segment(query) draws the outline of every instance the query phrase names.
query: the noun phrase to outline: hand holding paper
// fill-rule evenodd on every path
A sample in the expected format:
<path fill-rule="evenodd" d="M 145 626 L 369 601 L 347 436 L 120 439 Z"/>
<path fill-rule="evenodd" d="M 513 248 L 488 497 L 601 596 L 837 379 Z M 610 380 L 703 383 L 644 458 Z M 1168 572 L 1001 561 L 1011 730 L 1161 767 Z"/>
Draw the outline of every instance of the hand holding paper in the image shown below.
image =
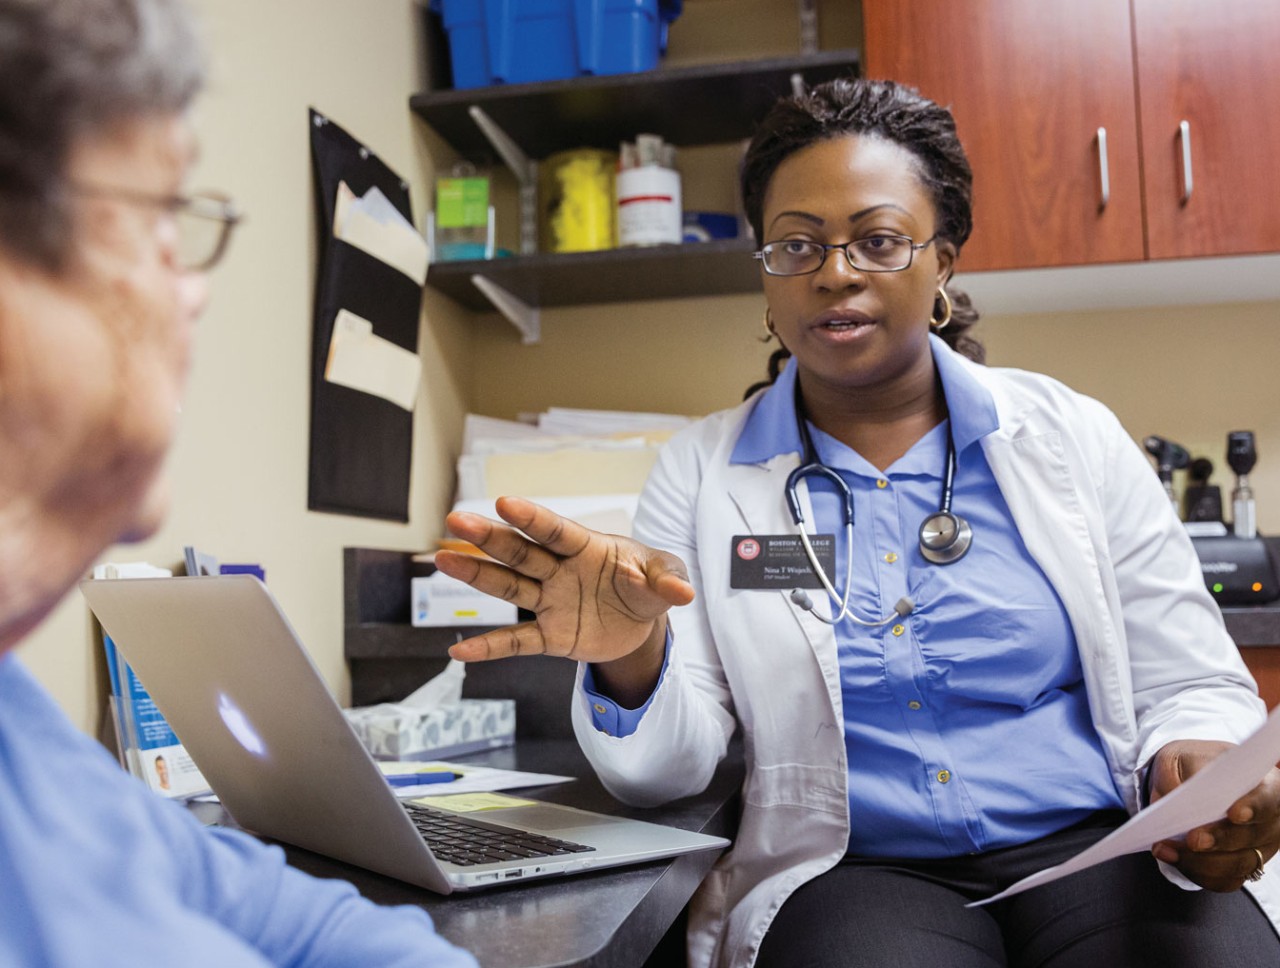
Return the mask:
<path fill-rule="evenodd" d="M 1271 824 L 1273 830 L 1278 819 L 1274 816 L 1277 788 L 1274 764 L 1280 759 L 1280 709 L 1271 714 L 1261 728 L 1239 746 L 1231 747 L 1095 845 L 1063 863 L 1024 878 L 998 894 L 967 906 L 979 906 L 1003 899 L 1125 854 L 1148 850 L 1160 842 L 1181 837 L 1196 828 L 1223 819 L 1233 804 L 1263 782 L 1271 792 Z M 1263 853 L 1268 857 L 1276 851 L 1274 842 Z M 1256 866 L 1257 858 L 1249 847 L 1245 861 L 1251 855 Z"/>
<path fill-rule="evenodd" d="M 1185 840 L 1161 841 L 1153 852 L 1158 859 L 1176 865 L 1183 874 L 1201 886 L 1216 891 L 1235 891 L 1274 854 L 1280 842 L 1280 770 L 1270 769 L 1256 786 L 1228 807 L 1225 818 L 1189 831 Z M 1187 740 L 1167 744 L 1153 760 L 1150 785 L 1152 802 L 1158 801 L 1232 748 L 1232 744 L 1211 741 Z"/>

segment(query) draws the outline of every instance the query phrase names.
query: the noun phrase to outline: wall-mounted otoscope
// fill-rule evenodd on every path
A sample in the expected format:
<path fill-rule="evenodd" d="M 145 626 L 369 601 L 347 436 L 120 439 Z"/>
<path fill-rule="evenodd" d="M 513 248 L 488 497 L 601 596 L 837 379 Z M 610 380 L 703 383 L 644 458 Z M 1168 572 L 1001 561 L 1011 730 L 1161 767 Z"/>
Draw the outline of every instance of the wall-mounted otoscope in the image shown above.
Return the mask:
<path fill-rule="evenodd" d="M 1226 460 L 1236 476 L 1232 497 L 1233 513 L 1233 530 L 1230 534 L 1220 520 L 1216 521 L 1217 530 L 1205 530 L 1205 525 L 1188 515 L 1188 527 L 1197 554 L 1208 590 L 1220 605 L 1260 605 L 1280 598 L 1280 579 L 1271 545 L 1257 533 L 1254 494 L 1247 476 L 1258 460 L 1253 432 L 1237 431 L 1228 434 Z M 1192 476 L 1208 477 L 1209 469 L 1192 465 Z M 1206 485 L 1201 489 L 1203 493 L 1219 490 Z M 1216 503 L 1221 504 L 1220 493 Z"/>
<path fill-rule="evenodd" d="M 1257 456 L 1253 432 L 1248 431 L 1237 431 L 1228 433 L 1227 462 L 1237 476 L 1232 496 L 1234 535 L 1239 538 L 1253 538 L 1257 535 L 1256 520 L 1256 509 L 1254 495 L 1248 479 L 1248 474 L 1256 464 Z"/>
<path fill-rule="evenodd" d="M 1174 470 L 1187 468 L 1190 462 L 1189 452 L 1179 444 L 1158 436 L 1152 435 L 1144 439 L 1144 447 L 1156 460 L 1158 476 L 1171 502 L 1177 509 L 1177 502 L 1172 483 Z"/>
<path fill-rule="evenodd" d="M 1192 460 L 1188 468 L 1188 483 L 1184 490 L 1185 521 L 1190 522 L 1221 522 L 1223 518 L 1221 490 L 1218 486 L 1209 483 L 1214 470 L 1213 462 L 1203 456 Z"/>

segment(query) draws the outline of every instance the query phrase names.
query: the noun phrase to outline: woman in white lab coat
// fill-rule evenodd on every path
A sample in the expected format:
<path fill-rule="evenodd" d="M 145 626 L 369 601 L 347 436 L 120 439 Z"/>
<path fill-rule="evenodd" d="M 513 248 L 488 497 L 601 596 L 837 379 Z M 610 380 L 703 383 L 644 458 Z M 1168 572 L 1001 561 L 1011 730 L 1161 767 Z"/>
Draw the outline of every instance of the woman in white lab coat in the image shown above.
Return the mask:
<path fill-rule="evenodd" d="M 689 919 L 691 965 L 911 966 L 1280 964 L 1280 894 L 1264 866 L 1280 846 L 1280 771 L 1273 770 L 1220 821 L 982 908 L 964 907 L 1080 852 L 1258 728 L 1265 710 L 1203 584 L 1193 550 L 1147 462 L 1109 410 L 1043 376 L 980 366 L 981 349 L 964 332 L 976 316 L 945 288 L 970 228 L 970 173 L 949 113 L 910 90 L 885 82 L 837 81 L 780 103 L 761 126 L 743 162 L 743 200 L 760 246 L 767 327 L 790 359 L 762 390 L 678 435 L 662 453 L 641 499 L 633 541 L 591 532 L 518 498 L 498 502 L 505 524 L 455 513 L 450 530 L 484 548 L 497 562 L 440 554 L 442 570 L 535 612 L 537 620 L 460 643 L 451 652 L 465 660 L 544 652 L 580 661 L 572 719 L 581 745 L 607 787 L 625 802 L 650 805 L 701 791 L 740 727 L 748 761 L 738 838 L 699 891 Z"/>

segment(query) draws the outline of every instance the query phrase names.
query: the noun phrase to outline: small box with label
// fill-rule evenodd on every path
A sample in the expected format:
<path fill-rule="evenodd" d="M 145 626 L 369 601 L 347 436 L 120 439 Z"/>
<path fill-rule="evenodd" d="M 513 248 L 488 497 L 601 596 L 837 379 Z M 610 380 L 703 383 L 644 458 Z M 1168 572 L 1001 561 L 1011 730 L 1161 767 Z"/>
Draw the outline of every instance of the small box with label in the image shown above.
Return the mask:
<path fill-rule="evenodd" d="M 476 626 L 500 626 L 514 624 L 517 620 L 517 606 L 475 590 L 465 583 L 437 571 L 428 576 L 411 578 L 411 625 L 421 627 Z"/>

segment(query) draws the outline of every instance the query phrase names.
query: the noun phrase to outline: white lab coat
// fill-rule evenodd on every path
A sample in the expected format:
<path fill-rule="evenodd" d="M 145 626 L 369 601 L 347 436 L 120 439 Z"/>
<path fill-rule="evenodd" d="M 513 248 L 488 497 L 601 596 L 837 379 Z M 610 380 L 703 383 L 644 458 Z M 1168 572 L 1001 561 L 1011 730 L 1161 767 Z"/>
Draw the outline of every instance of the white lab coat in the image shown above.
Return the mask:
<path fill-rule="evenodd" d="M 670 614 L 674 641 L 667 671 L 635 733 L 619 739 L 596 730 L 580 686 L 572 708 L 576 737 L 607 788 L 619 799 L 637 805 L 656 804 L 703 790 L 738 724 L 743 730 L 747 765 L 741 820 L 735 843 L 710 872 L 694 899 L 690 920 L 690 965 L 749 966 L 777 909 L 799 885 L 834 866 L 845 853 L 849 833 L 848 778 L 835 636 L 831 628 L 792 604 L 785 592 L 730 590 L 730 548 L 733 535 L 793 533 L 783 495 L 784 481 L 799 459 L 793 452 L 752 466 L 728 463 L 753 400 L 683 430 L 663 451 L 644 490 L 634 532 L 639 540 L 679 555 L 687 565 L 698 599 Z M 982 440 L 984 452 L 1028 549 L 1055 588 L 1072 620 L 1093 717 L 1116 786 L 1131 813 L 1138 808 L 1140 770 L 1163 745 L 1178 738 L 1241 741 L 1263 723 L 1265 708 L 1204 584 L 1194 552 L 1146 458 L 1106 407 L 1040 375 L 965 363 L 994 397 L 1000 428 Z M 1275 925 L 1280 924 L 1280 878 L 1273 873 L 1248 886 Z M 813 519 L 806 489 L 800 487 L 808 521 Z M 1051 737 L 1044 737 L 1046 758 L 1054 756 Z M 1165 874 L 1190 888 L 1173 867 Z"/>

